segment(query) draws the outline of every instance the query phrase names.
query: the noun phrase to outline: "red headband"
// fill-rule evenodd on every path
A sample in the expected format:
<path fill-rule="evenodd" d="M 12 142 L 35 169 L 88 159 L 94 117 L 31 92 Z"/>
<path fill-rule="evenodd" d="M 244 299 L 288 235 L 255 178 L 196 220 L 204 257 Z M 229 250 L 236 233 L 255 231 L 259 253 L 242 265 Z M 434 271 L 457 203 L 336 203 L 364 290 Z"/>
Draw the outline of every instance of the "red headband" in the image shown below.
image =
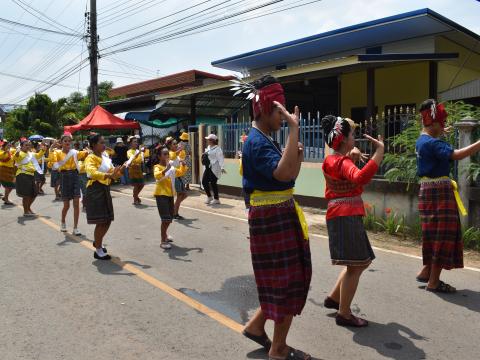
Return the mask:
<path fill-rule="evenodd" d="M 431 107 L 422 111 L 421 112 L 423 124 L 425 126 L 429 126 L 436 122 L 440 124 L 442 128 L 444 128 L 448 113 L 446 112 L 444 104 L 440 104 L 436 105 L 434 102 Z"/>
<path fill-rule="evenodd" d="M 271 114 L 273 107 L 273 102 L 276 101 L 285 106 L 286 102 L 284 94 L 284 90 L 282 86 L 278 83 L 274 83 L 265 87 L 257 91 L 258 97 L 258 102 L 255 96 L 252 101 L 254 117 L 258 118 L 262 113 L 267 115 Z"/>

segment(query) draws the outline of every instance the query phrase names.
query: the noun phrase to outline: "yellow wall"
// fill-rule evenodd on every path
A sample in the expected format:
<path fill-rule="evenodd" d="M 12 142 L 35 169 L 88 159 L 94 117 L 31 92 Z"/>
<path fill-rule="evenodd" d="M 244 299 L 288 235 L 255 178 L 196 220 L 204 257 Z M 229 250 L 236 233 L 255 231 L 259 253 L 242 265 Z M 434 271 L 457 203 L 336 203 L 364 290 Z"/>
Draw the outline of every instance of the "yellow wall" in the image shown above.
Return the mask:
<path fill-rule="evenodd" d="M 417 106 L 427 98 L 429 94 L 429 67 L 428 62 L 421 62 L 417 63 L 385 67 L 376 69 L 375 74 L 375 104 L 378 108 L 379 113 L 383 112 L 386 105 L 415 103 Z M 367 75 L 366 70 L 352 73 L 342 74 L 341 79 L 341 116 L 351 116 L 351 107 L 365 107 L 367 104 Z"/>
<path fill-rule="evenodd" d="M 429 96 L 429 66 L 428 62 L 415 63 L 388 67 L 376 69 L 375 74 L 375 103 L 380 113 L 383 112 L 386 105 L 406 104 L 415 103 L 416 107 Z"/>
<path fill-rule="evenodd" d="M 443 37 L 437 37 L 435 43 L 436 51 L 445 53 L 450 52 L 454 52 L 459 53 L 459 58 L 451 61 L 440 61 L 438 67 L 438 92 L 442 92 L 449 89 L 450 84 L 457 73 L 459 74 L 452 86 L 453 87 L 457 86 L 476 79 L 480 78 L 480 55 L 474 53 L 470 54 L 470 49 L 467 49 L 462 46 L 458 45 Z M 464 68 L 459 72 L 464 62 L 465 62 Z"/>
<path fill-rule="evenodd" d="M 366 101 L 367 75 L 366 71 L 359 71 L 361 72 L 347 73 L 341 75 L 341 116 L 346 117 L 351 117 L 351 107 L 362 107 L 366 106 Z"/>

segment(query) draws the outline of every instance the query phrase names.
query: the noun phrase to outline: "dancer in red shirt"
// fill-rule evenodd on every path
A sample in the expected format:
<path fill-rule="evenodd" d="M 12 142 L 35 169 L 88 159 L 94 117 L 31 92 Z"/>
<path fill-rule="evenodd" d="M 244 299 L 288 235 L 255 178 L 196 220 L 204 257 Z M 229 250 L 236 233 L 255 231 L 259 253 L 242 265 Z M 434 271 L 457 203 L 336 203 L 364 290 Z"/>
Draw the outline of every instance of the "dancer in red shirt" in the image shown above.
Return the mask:
<path fill-rule="evenodd" d="M 368 267 L 375 257 L 361 218 L 365 215 L 364 205 L 361 196 L 364 186 L 369 183 L 377 171 L 383 159 L 384 145 L 380 135 L 377 140 L 369 136 L 365 135 L 375 146 L 376 150 L 370 161 L 360 170 L 349 155 L 354 148 L 355 140 L 354 136 L 355 125 L 352 120 L 329 115 L 322 119 L 322 124 L 327 140 L 327 145 L 333 149 L 333 154 L 326 157 L 322 167 L 326 181 L 326 199 L 328 199 L 327 222 L 331 258 L 334 265 L 341 265 L 346 267 L 341 273 L 335 286 L 325 300 L 324 305 L 328 308 L 337 309 L 336 322 L 339 326 L 363 327 L 368 325 L 367 321 L 352 315 L 350 308 L 362 272 Z"/>

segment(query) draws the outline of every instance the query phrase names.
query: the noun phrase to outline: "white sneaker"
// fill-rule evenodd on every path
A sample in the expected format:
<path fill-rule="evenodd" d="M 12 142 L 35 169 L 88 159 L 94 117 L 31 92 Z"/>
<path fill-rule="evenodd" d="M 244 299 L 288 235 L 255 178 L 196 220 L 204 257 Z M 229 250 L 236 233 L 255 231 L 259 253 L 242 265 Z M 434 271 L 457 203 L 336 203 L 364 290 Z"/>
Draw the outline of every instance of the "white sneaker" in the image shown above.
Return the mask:
<path fill-rule="evenodd" d="M 213 205 L 217 205 L 221 204 L 220 201 L 221 200 L 215 199 L 211 201 L 210 204 Z"/>
<path fill-rule="evenodd" d="M 61 226 L 60 231 L 63 232 L 67 232 L 67 228 L 65 223 L 62 223 Z"/>
<path fill-rule="evenodd" d="M 81 232 L 76 228 L 74 228 L 72 233 L 74 234 L 72 235 L 79 236 L 81 235 Z"/>
<path fill-rule="evenodd" d="M 205 200 L 205 204 L 211 204 L 212 200 L 213 202 L 213 197 L 208 197 L 206 201 Z"/>
<path fill-rule="evenodd" d="M 165 250 L 168 250 L 172 248 L 173 247 L 169 244 L 171 243 L 161 243 L 160 247 Z"/>

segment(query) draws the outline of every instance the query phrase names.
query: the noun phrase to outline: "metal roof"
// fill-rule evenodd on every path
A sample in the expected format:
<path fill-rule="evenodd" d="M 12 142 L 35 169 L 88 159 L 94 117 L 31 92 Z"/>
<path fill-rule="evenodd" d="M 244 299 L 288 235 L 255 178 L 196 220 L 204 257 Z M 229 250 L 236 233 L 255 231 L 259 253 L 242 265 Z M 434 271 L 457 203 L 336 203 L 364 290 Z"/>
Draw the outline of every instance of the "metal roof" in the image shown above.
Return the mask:
<path fill-rule="evenodd" d="M 213 66 L 240 72 L 247 71 L 320 57 L 351 51 L 356 49 L 373 47 L 388 43 L 416 38 L 441 34 L 468 47 L 472 46 L 473 42 L 480 40 L 480 36 L 430 9 L 426 8 L 359 24 L 339 29 L 304 38 L 257 50 L 212 62 Z"/>
<path fill-rule="evenodd" d="M 480 97 L 480 79 L 476 79 L 443 92 L 439 94 L 440 101 L 449 101 L 467 99 Z"/>

